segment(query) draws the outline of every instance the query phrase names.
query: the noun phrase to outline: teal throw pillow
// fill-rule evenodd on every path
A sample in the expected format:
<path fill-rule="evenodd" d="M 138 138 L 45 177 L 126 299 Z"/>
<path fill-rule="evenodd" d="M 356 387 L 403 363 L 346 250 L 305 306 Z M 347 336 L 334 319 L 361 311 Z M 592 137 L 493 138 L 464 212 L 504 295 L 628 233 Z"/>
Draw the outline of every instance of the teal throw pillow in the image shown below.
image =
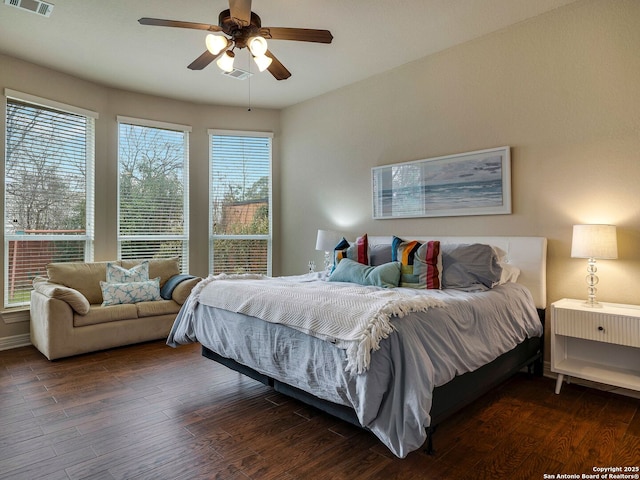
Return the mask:
<path fill-rule="evenodd" d="M 362 264 L 347 258 L 343 258 L 338 264 L 333 272 L 328 279 L 329 281 L 354 283 L 366 286 L 377 286 L 387 288 L 392 288 L 397 287 L 400 280 L 401 272 L 401 267 L 400 262 L 392 262 L 374 267 Z"/>

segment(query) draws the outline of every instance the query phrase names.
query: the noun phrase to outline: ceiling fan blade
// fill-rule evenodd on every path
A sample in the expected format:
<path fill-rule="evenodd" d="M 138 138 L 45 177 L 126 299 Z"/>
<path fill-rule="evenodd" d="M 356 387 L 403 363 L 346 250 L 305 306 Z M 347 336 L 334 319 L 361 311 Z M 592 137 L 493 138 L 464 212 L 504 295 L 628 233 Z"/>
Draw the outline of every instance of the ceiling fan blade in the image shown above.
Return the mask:
<path fill-rule="evenodd" d="M 310 42 L 323 43 L 328 44 L 332 42 L 333 37 L 329 30 L 325 30 L 294 28 L 270 27 L 266 27 L 261 30 L 265 38 L 268 38 L 280 40 L 289 40 Z"/>
<path fill-rule="evenodd" d="M 270 65 L 267 69 L 273 75 L 276 80 L 285 80 L 291 76 L 291 72 L 289 72 L 287 68 L 275 57 L 271 51 L 267 50 L 265 54 L 268 57 L 272 59 L 272 63 Z"/>
<path fill-rule="evenodd" d="M 214 25 L 201 23 L 170 20 L 143 17 L 138 20 L 140 24 L 144 25 L 159 26 L 164 26 L 173 27 L 195 29 L 216 32 L 223 30 L 218 25 Z"/>
<path fill-rule="evenodd" d="M 251 19 L 251 0 L 229 0 L 229 5 L 230 9 L 231 17 L 236 19 L 240 21 L 242 26 L 249 26 Z"/>
<path fill-rule="evenodd" d="M 188 66 L 189 69 L 194 70 L 202 70 L 212 62 L 218 58 L 224 51 L 218 54 L 219 55 L 214 55 L 207 50 L 202 54 Z"/>

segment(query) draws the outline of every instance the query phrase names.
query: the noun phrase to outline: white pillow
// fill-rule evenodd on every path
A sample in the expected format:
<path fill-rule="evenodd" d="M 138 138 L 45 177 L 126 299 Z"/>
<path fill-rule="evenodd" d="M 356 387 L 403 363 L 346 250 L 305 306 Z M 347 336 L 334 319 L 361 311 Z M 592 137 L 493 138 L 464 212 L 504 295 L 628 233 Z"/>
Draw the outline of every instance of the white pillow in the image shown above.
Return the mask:
<path fill-rule="evenodd" d="M 112 283 L 144 282 L 149 280 L 149 263 L 147 259 L 129 269 L 124 268 L 114 263 L 108 262 L 106 268 L 106 283 Z"/>
<path fill-rule="evenodd" d="M 100 282 L 103 298 L 102 306 L 125 304 L 133 304 L 145 301 L 154 301 L 161 300 L 159 283 L 160 277 L 150 280 L 139 282 L 117 283 Z"/>
<path fill-rule="evenodd" d="M 499 282 L 496 284 L 500 285 L 511 282 L 517 282 L 517 280 L 521 271 L 518 267 L 512 265 L 505 262 L 500 262 L 500 265 L 502 268 L 501 276 Z"/>

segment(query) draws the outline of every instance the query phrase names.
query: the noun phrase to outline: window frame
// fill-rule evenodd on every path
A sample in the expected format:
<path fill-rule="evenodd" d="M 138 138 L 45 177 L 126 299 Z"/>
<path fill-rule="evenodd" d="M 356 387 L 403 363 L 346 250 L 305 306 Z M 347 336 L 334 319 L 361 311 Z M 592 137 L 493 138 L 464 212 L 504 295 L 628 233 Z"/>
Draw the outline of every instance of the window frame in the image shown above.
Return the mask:
<path fill-rule="evenodd" d="M 182 273 L 187 273 L 189 269 L 190 221 L 190 196 L 189 192 L 190 180 L 190 134 L 192 130 L 191 126 L 167 122 L 123 116 L 118 115 L 117 120 L 117 217 L 116 221 L 117 241 L 117 253 L 118 259 L 122 259 L 122 241 L 154 240 L 153 241 L 177 240 L 182 242 L 182 251 L 180 255 L 180 268 Z M 147 235 L 120 235 L 120 209 L 121 205 L 120 198 L 120 147 L 121 143 L 120 130 L 121 124 L 178 132 L 184 134 L 184 140 L 183 185 L 183 231 L 182 235 L 169 234 Z"/>
<path fill-rule="evenodd" d="M 27 104 L 36 108 L 51 110 L 65 114 L 84 117 L 86 121 L 85 141 L 86 139 L 85 158 L 85 234 L 46 234 L 28 235 L 7 232 L 7 225 L 3 230 L 3 257 L 4 261 L 3 272 L 4 286 L 2 294 L 3 298 L 3 308 L 8 309 L 19 309 L 29 305 L 31 301 L 9 303 L 10 297 L 9 260 L 10 242 L 15 241 L 33 242 L 52 241 L 73 241 L 84 242 L 84 261 L 92 261 L 94 256 L 95 228 L 95 157 L 96 121 L 99 117 L 98 113 L 90 110 L 11 89 L 4 88 L 4 109 L 3 114 L 6 120 L 8 106 L 11 101 Z M 3 157 L 4 161 L 2 166 L 4 174 L 3 193 L 3 215 L 6 221 L 7 215 L 6 186 L 6 173 L 7 158 L 6 143 L 7 125 L 5 124 L 4 138 L 5 142 Z"/>
<path fill-rule="evenodd" d="M 213 274 L 214 270 L 214 241 L 223 239 L 228 240 L 267 240 L 267 260 L 266 258 L 267 270 L 266 275 L 271 277 L 272 273 L 273 245 L 273 141 L 274 136 L 273 132 L 217 129 L 208 129 L 209 147 L 208 175 L 209 179 L 208 196 L 208 211 L 209 215 L 208 228 L 209 237 L 208 240 L 208 270 L 209 274 Z M 213 181 L 213 136 L 227 136 L 261 138 L 269 138 L 269 149 L 268 154 L 269 158 L 268 197 L 268 216 L 269 234 L 242 235 L 233 235 L 215 234 L 213 230 L 214 219 L 212 205 Z"/>

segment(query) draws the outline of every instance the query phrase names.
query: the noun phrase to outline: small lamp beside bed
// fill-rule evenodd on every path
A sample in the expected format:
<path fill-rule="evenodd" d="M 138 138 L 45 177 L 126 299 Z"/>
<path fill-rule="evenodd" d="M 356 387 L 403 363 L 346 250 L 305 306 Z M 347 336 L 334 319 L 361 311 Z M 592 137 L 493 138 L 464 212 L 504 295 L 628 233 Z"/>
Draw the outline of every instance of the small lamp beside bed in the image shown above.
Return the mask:
<path fill-rule="evenodd" d="M 324 267 L 325 271 L 329 272 L 332 265 L 332 253 L 335 247 L 342 238 L 341 234 L 335 231 L 319 229 L 317 233 L 316 248 L 317 251 L 324 251 Z"/>
<path fill-rule="evenodd" d="M 612 225 L 589 224 L 587 225 L 574 225 L 573 230 L 571 256 L 573 258 L 588 258 L 588 264 L 586 281 L 588 286 L 588 298 L 586 302 L 587 307 L 597 308 L 603 306 L 596 299 L 596 286 L 598 282 L 596 263 L 596 259 L 616 259 L 618 255 L 617 250 L 617 244 L 616 227 Z"/>

